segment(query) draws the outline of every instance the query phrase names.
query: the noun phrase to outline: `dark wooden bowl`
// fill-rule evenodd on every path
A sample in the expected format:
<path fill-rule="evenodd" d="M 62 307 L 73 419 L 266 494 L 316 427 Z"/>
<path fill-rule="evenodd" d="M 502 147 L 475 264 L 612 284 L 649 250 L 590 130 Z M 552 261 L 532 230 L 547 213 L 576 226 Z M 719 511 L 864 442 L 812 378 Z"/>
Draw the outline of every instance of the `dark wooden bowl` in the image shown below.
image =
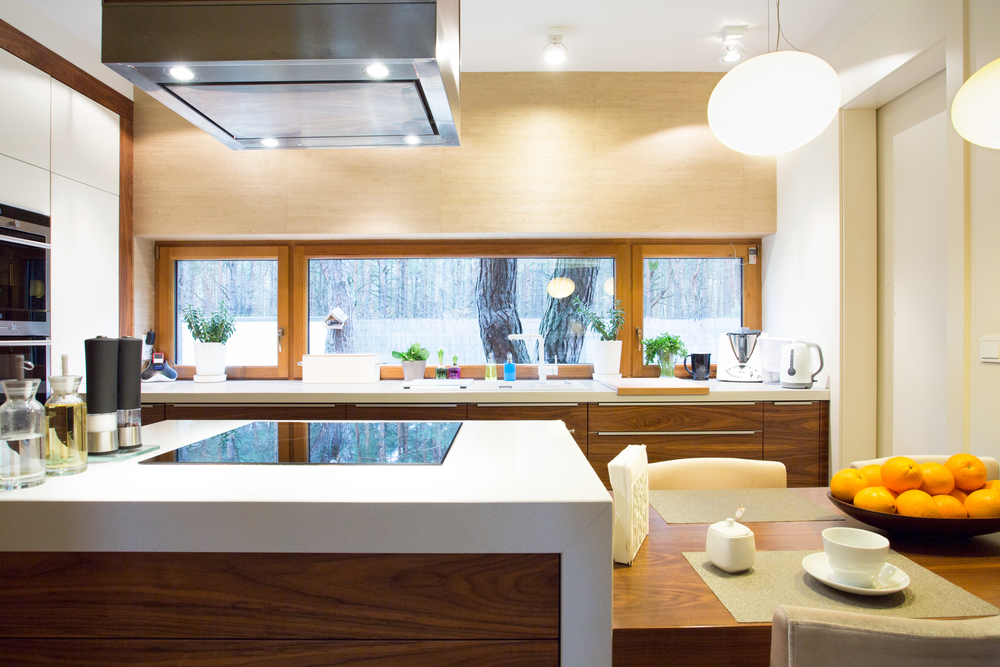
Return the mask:
<path fill-rule="evenodd" d="M 859 521 L 892 534 L 911 539 L 934 540 L 953 540 L 1000 532 L 1000 518 L 976 518 L 954 519 L 909 517 L 900 515 L 877 512 L 860 508 L 835 498 L 828 490 L 827 496 L 835 506 L 846 514 Z"/>

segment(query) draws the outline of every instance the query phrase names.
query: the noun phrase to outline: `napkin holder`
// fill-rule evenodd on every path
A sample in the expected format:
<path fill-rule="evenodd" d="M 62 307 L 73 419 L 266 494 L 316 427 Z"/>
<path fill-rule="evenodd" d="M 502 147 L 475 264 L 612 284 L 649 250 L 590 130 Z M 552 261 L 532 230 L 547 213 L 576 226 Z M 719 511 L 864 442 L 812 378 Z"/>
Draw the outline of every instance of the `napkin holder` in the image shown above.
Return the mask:
<path fill-rule="evenodd" d="M 642 543 L 649 531 L 649 512 L 648 463 L 645 445 L 629 445 L 608 464 L 609 475 L 613 493 L 613 558 L 615 562 L 631 565 Z"/>

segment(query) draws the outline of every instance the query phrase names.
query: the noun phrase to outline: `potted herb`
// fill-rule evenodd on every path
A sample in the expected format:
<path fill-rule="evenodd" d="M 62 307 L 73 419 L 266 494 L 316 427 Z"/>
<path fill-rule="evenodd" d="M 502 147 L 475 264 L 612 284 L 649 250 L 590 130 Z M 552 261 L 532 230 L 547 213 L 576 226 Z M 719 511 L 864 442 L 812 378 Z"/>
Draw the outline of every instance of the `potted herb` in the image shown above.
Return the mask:
<path fill-rule="evenodd" d="M 225 303 L 219 303 L 210 315 L 206 316 L 203 310 L 196 306 L 189 304 L 184 307 L 182 317 L 193 337 L 196 367 L 195 380 L 203 382 L 217 382 L 226 380 L 226 343 L 235 332 L 235 315 L 230 311 Z"/>
<path fill-rule="evenodd" d="M 418 343 L 414 343 L 406 350 L 402 352 L 394 351 L 392 353 L 393 358 L 400 359 L 403 370 L 404 381 L 412 381 L 418 379 L 423 378 L 426 365 L 426 360 L 429 358 L 430 352 Z"/>
<path fill-rule="evenodd" d="M 674 357 L 687 355 L 687 351 L 680 337 L 665 332 L 654 338 L 644 340 L 643 345 L 645 349 L 645 364 L 658 363 L 660 368 L 660 377 L 674 377 Z"/>
<path fill-rule="evenodd" d="M 614 298 L 607 312 L 603 316 L 597 312 L 588 304 L 582 301 L 579 297 L 575 297 L 573 303 L 585 325 L 593 328 L 600 338 L 593 346 L 594 362 L 594 375 L 619 375 L 620 369 L 622 342 L 616 338 L 625 322 L 625 313 L 621 306 L 621 301 Z"/>

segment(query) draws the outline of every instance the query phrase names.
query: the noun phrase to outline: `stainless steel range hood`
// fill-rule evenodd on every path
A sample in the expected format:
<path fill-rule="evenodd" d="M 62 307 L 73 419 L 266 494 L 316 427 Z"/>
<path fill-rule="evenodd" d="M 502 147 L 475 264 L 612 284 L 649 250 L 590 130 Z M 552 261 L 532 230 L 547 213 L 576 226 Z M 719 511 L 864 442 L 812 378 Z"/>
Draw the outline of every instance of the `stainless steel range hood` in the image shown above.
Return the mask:
<path fill-rule="evenodd" d="M 102 61 L 134 84 L 233 149 L 307 148 L 422 145 L 459 146 L 459 0 L 420 1 L 386 0 L 271 0 L 163 2 L 104 0 Z M 389 71 L 384 77 L 373 71 L 376 63 Z"/>

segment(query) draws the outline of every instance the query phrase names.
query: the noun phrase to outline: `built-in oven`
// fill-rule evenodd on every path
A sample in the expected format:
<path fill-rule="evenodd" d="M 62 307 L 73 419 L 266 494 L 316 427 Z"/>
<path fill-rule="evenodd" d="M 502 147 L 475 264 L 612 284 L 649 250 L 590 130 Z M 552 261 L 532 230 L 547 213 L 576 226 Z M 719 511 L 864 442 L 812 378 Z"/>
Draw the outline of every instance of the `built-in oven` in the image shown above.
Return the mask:
<path fill-rule="evenodd" d="M 50 220 L 48 216 L 0 203 L 0 380 L 17 378 L 15 356 L 24 356 L 25 378 L 40 378 L 39 396 L 44 399 L 50 360 L 50 279 L 51 265 Z"/>

